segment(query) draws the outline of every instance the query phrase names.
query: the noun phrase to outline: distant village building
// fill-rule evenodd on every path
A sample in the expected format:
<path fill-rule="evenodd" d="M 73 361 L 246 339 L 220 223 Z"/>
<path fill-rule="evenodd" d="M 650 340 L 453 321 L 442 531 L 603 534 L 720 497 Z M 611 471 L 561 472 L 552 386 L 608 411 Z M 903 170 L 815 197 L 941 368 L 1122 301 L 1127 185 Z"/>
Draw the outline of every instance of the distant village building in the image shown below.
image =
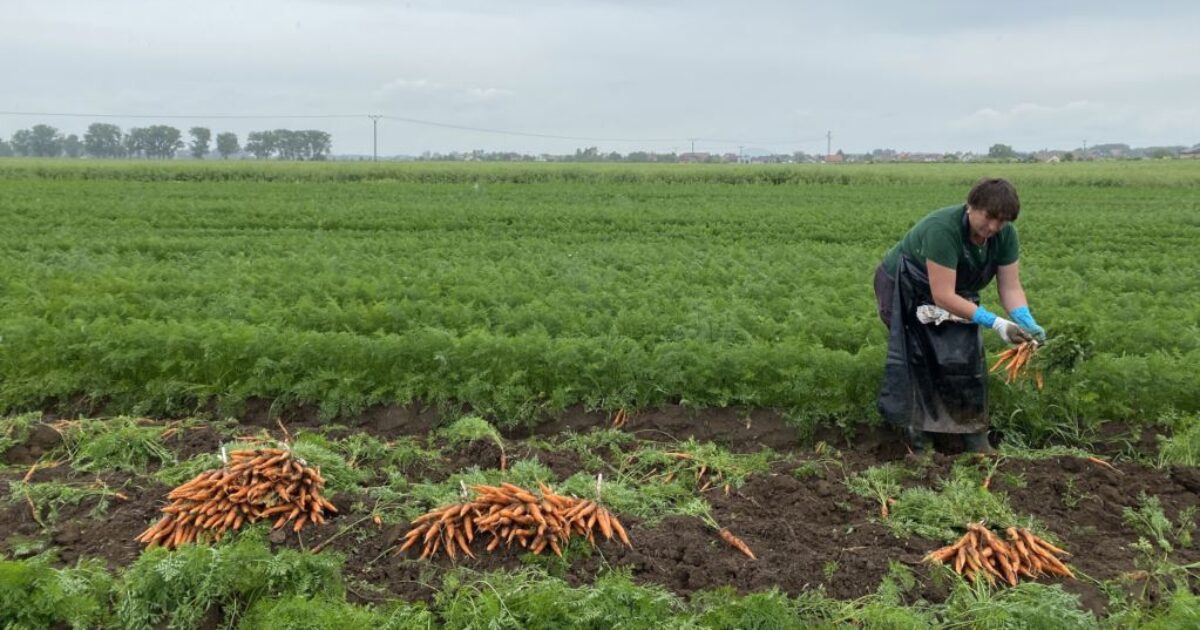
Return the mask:
<path fill-rule="evenodd" d="M 940 153 L 900 152 L 897 157 L 898 161 L 911 162 L 941 162 L 944 154 Z"/>

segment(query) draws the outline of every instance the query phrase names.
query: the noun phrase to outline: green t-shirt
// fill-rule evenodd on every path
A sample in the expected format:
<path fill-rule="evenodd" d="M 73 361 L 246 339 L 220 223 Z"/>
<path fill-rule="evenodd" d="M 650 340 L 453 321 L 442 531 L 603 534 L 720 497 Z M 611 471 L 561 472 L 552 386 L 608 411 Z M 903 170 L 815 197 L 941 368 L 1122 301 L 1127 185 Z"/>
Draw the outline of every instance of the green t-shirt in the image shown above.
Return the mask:
<path fill-rule="evenodd" d="M 956 270 L 959 266 L 965 240 L 970 264 L 976 268 L 981 268 L 993 261 L 999 266 L 1011 264 L 1018 260 L 1019 240 L 1015 227 L 1009 223 L 981 246 L 975 245 L 969 238 L 963 224 L 963 216 L 966 210 L 965 203 L 933 211 L 922 219 L 894 246 L 886 253 L 883 262 L 885 270 L 890 276 L 895 276 L 899 258 L 902 253 L 923 264 L 930 260 Z"/>

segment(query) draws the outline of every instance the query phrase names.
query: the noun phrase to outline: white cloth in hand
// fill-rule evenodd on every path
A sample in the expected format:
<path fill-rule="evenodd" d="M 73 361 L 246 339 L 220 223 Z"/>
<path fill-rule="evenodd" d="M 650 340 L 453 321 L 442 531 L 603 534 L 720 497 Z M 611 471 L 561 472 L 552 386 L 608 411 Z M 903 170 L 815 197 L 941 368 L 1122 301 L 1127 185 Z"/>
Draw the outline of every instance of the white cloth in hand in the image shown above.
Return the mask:
<path fill-rule="evenodd" d="M 938 306 L 926 304 L 918 306 L 916 310 L 916 315 L 919 322 L 923 324 L 928 324 L 939 325 L 947 321 L 959 323 L 970 323 L 969 320 L 961 318 Z"/>

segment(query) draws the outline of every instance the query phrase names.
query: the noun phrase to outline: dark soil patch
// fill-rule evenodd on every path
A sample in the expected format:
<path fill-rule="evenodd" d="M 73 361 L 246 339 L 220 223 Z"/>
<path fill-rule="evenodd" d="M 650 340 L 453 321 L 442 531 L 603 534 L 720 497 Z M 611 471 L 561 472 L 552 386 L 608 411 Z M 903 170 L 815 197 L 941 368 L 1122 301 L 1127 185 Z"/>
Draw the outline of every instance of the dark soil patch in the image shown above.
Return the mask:
<path fill-rule="evenodd" d="M 1121 455 L 1139 455 L 1153 458 L 1159 453 L 1158 435 L 1169 433 L 1164 427 L 1148 426 L 1117 421 L 1109 421 L 1100 425 L 1096 439 L 1095 451 L 1099 454 L 1111 457 Z"/>
<path fill-rule="evenodd" d="M 994 489 L 1008 494 L 1011 503 L 1018 514 L 1032 514 L 1074 554 L 1069 559 L 1069 565 L 1096 579 L 1107 580 L 1126 575 L 1132 576 L 1139 553 L 1133 546 L 1139 536 L 1123 519 L 1123 509 L 1140 507 L 1140 495 L 1157 496 L 1167 517 L 1177 524 L 1180 511 L 1200 504 L 1200 476 L 1195 469 L 1181 469 L 1169 472 L 1128 464 L 1117 464 L 1119 473 L 1082 459 L 1061 457 L 1041 460 L 1009 460 L 1001 468 L 1002 472 L 1020 475 L 1025 487 L 1009 486 L 1000 475 Z M 1064 588 L 1079 595 L 1086 606 L 1097 612 L 1104 610 L 1108 598 L 1085 580 L 1063 582 Z M 1173 560 L 1184 564 L 1200 560 L 1200 550 L 1194 547 L 1176 550 Z"/>
<path fill-rule="evenodd" d="M 30 506 L 23 501 L 9 502 L 7 495 L 9 477 L 0 479 L 0 485 L 5 489 L 0 510 L 0 548 L 9 553 L 21 540 L 40 539 L 47 540 L 57 549 L 59 566 L 74 565 L 78 559 L 86 557 L 102 558 L 110 570 L 126 567 L 133 563 L 141 553 L 142 545 L 133 539 L 159 515 L 169 488 L 148 477 L 137 478 L 123 473 L 95 475 L 75 475 L 66 465 L 36 471 L 30 482 L 38 483 L 52 481 L 81 485 L 87 485 L 97 480 L 122 493 L 128 499 L 110 498 L 108 508 L 98 516 L 91 515 L 101 499 L 91 496 L 76 505 L 62 505 L 57 520 L 49 521 L 44 513 L 40 515 L 47 528 L 43 528 L 33 517 Z"/>
<path fill-rule="evenodd" d="M 276 430 L 281 423 L 287 427 L 316 427 L 335 423 L 361 430 L 383 439 L 389 439 L 404 435 L 423 436 L 440 424 L 443 413 L 436 408 L 426 406 L 418 402 L 405 405 L 376 405 L 368 407 L 359 413 L 339 416 L 329 420 L 321 420 L 318 406 L 302 404 L 274 405 L 270 399 L 254 398 L 245 401 L 243 411 L 237 415 L 243 424 Z"/>
<path fill-rule="evenodd" d="M 110 569 L 129 566 L 140 556 L 143 545 L 133 539 L 161 516 L 160 509 L 165 505 L 165 497 L 171 488 L 152 481 L 143 485 L 130 485 L 121 490 L 130 499 L 126 501 L 114 500 L 102 517 L 96 519 L 89 516 L 90 507 L 83 504 L 74 509 L 75 513 L 65 512 L 53 534 L 53 541 L 60 550 L 60 560 L 67 565 L 74 564 L 77 559 L 85 557 L 102 557 Z M 107 530 L 114 534 L 103 535 Z"/>
<path fill-rule="evenodd" d="M 446 467 L 448 471 L 452 472 L 477 466 L 481 469 L 497 469 L 501 468 L 502 451 L 499 445 L 489 439 L 478 439 L 456 449 L 446 455 Z"/>
<path fill-rule="evenodd" d="M 202 454 L 214 454 L 219 452 L 221 445 L 228 439 L 207 425 L 201 425 L 192 427 L 180 427 L 163 442 L 177 456 L 177 460 L 181 462 Z"/>
<path fill-rule="evenodd" d="M 509 455 L 510 461 L 529 459 L 535 459 L 547 467 L 560 479 L 565 479 L 582 470 L 584 466 L 576 453 L 567 450 L 559 451 L 551 451 L 538 448 L 519 446 L 513 447 Z"/>
<path fill-rule="evenodd" d="M 484 470 L 501 468 L 502 454 L 506 468 L 518 460 L 535 459 L 548 468 L 560 479 L 565 479 L 583 468 L 578 456 L 570 451 L 552 451 L 517 443 L 510 443 L 503 452 L 497 444 L 487 439 L 479 439 L 453 449 L 443 448 L 443 458 L 435 462 L 421 462 L 406 473 L 411 478 L 434 482 L 443 481 L 453 473 L 475 467 Z"/>
<path fill-rule="evenodd" d="M 837 427 L 824 427 L 816 431 L 813 439 L 814 443 L 823 443 L 839 450 L 843 461 L 851 468 L 867 467 L 885 462 L 901 460 L 911 453 L 905 442 L 895 430 L 885 425 L 856 425 L 850 432 Z M 945 449 L 942 444 L 938 444 L 939 452 Z"/>
<path fill-rule="evenodd" d="M 800 435 L 794 427 L 788 424 L 781 412 L 769 409 L 759 409 L 744 411 L 732 408 L 691 409 L 680 405 L 667 405 L 660 408 L 638 410 L 630 415 L 623 428 L 642 439 L 657 441 L 680 441 L 692 438 L 702 442 L 709 441 L 720 444 L 736 452 L 754 452 L 766 448 L 784 452 L 800 447 Z M 532 433 L 541 436 L 558 435 L 569 430 L 580 433 L 611 425 L 611 414 L 599 411 L 588 411 L 579 406 L 566 409 L 562 414 L 538 424 Z M 513 437 L 522 437 L 530 433 L 526 430 L 512 431 Z"/>
<path fill-rule="evenodd" d="M 794 595 L 821 585 L 829 595 L 840 598 L 856 598 L 874 591 L 888 570 L 888 559 L 916 565 L 926 547 L 921 541 L 896 539 L 885 526 L 869 521 L 874 507 L 864 499 L 849 496 L 840 481 L 803 482 L 780 470 L 751 477 L 744 487 L 727 495 L 717 489 L 707 493 L 717 523 L 738 535 L 755 553 L 759 560 L 752 562 L 717 538 L 716 532 L 697 519 L 669 519 L 661 527 L 640 532 L 637 550 L 623 553 L 633 560 L 636 575 L 682 594 L 729 584 L 740 592 L 759 591 L 775 587 Z"/>

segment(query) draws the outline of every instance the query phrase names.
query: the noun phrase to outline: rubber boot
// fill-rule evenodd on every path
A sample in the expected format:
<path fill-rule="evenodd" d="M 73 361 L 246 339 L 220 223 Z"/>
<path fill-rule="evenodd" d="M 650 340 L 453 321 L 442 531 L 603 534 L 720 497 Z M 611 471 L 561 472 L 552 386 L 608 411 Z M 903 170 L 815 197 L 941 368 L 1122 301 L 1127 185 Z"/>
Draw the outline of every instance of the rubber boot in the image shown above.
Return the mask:
<path fill-rule="evenodd" d="M 909 444 L 914 454 L 919 455 L 924 455 L 932 452 L 932 439 L 928 432 L 916 429 L 910 426 L 907 430 L 907 436 Z"/>
<path fill-rule="evenodd" d="M 988 431 L 968 434 L 963 434 L 963 441 L 966 452 L 982 454 L 994 454 L 997 452 L 990 444 L 988 440 Z"/>

